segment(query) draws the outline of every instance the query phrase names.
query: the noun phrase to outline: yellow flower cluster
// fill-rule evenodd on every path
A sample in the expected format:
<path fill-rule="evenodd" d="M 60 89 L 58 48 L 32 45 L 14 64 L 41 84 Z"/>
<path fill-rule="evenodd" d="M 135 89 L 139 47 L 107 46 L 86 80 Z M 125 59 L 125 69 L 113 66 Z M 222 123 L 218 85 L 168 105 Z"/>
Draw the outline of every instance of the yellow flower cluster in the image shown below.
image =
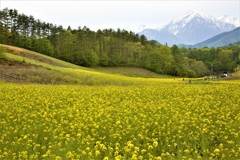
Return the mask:
<path fill-rule="evenodd" d="M 118 160 L 129 159 L 135 160 L 148 159 L 156 160 L 167 159 L 240 159 L 240 82 L 228 82 L 224 83 L 200 84 L 183 84 L 161 83 L 150 86 L 139 85 L 133 86 L 75 86 L 65 85 L 61 86 L 41 85 L 32 85 L 0 84 L 0 159 L 54 159 L 58 160 L 67 159 L 99 159 L 110 160 L 114 159 Z"/>

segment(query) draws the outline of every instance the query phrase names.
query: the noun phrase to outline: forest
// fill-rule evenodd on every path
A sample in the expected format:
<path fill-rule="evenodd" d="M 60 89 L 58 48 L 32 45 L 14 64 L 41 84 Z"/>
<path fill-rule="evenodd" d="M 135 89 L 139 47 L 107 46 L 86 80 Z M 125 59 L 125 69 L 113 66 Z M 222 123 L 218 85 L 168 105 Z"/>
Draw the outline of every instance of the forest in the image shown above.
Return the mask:
<path fill-rule="evenodd" d="M 240 43 L 236 43 L 231 45 L 219 48 L 192 48 L 180 48 L 176 45 L 171 46 L 171 47 L 166 44 L 160 44 L 156 41 L 147 39 L 144 35 L 138 35 L 133 32 L 122 29 L 106 29 L 95 31 L 90 30 L 87 26 L 71 29 L 71 27 L 65 28 L 62 26 L 44 22 L 31 16 L 20 13 L 15 9 L 10 9 L 6 8 L 0 11 L 0 43 L 21 47 L 70 62 L 78 65 L 90 67 L 97 66 L 102 66 L 106 67 L 113 66 L 128 66 L 141 67 L 158 73 L 184 77 L 199 77 L 212 74 L 216 74 L 223 71 L 232 72 L 235 70 L 240 63 L 239 57 L 240 49 Z"/>

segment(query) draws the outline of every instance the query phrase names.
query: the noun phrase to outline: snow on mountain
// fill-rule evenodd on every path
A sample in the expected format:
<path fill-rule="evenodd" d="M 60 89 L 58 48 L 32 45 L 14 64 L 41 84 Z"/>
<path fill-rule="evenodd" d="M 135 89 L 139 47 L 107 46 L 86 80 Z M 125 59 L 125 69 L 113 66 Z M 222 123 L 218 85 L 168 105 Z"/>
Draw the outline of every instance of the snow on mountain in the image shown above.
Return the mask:
<path fill-rule="evenodd" d="M 228 24 L 235 26 L 233 27 L 238 27 L 240 24 L 240 23 L 236 18 L 228 16 L 224 16 L 217 18 L 213 17 L 202 12 L 196 11 L 189 11 L 183 16 L 171 22 L 165 26 L 160 28 L 158 28 L 156 29 L 160 31 L 162 30 L 166 30 L 170 33 L 177 35 L 179 31 L 180 31 L 189 23 L 190 23 L 195 20 L 198 19 L 197 23 L 201 24 L 205 22 L 209 23 L 207 24 L 212 24 L 214 27 L 214 25 L 219 28 L 222 32 L 231 30 L 233 29 L 232 27 L 228 28 L 225 24 L 230 25 Z"/>
<path fill-rule="evenodd" d="M 196 12 L 190 11 L 188 12 L 183 16 L 173 21 L 172 21 L 164 27 L 163 28 L 159 28 L 159 30 L 163 30 L 165 29 L 170 33 L 174 34 L 175 35 L 183 28 L 193 19 L 199 17 L 203 17 L 207 20 L 210 20 L 211 18 L 204 14 L 199 13 L 201 12 Z"/>
<path fill-rule="evenodd" d="M 169 45 L 182 43 L 187 44 L 195 44 L 210 38 L 221 33 L 229 31 L 235 29 L 240 24 L 239 20 L 233 17 L 227 16 L 225 16 L 217 18 L 214 17 L 201 12 L 195 11 L 189 11 L 184 15 L 172 21 L 163 27 L 154 29 L 155 31 L 151 30 L 151 34 L 148 34 L 149 30 L 146 29 L 139 33 L 140 34 L 144 34 L 147 38 L 151 39 L 156 40 L 163 44 L 168 43 Z"/>
<path fill-rule="evenodd" d="M 137 33 L 142 31 L 147 28 L 146 27 L 145 25 L 132 25 L 130 26 L 124 27 L 125 30 L 130 31 Z"/>
<path fill-rule="evenodd" d="M 234 25 L 235 27 L 239 27 L 240 26 L 240 22 L 237 18 L 229 16 L 225 16 L 227 15 L 216 18 L 220 21 Z"/>

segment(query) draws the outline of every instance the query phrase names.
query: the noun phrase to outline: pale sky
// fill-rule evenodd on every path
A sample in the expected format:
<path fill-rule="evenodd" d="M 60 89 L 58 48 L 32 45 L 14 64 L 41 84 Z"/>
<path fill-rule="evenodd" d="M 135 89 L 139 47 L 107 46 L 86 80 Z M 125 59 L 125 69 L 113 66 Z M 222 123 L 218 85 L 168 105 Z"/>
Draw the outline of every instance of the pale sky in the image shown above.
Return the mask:
<path fill-rule="evenodd" d="M 210 15 L 216 17 L 227 15 L 235 17 L 240 20 L 240 0 L 212 0 L 208 1 L 194 0 L 156 0 L 152 1 L 148 0 L 111 0 L 106 1 L 98 0 L 90 0 L 86 1 L 82 0 L 42 0 L 40 1 L 36 0 L 32 1 L 28 0 L 0 0 L 0 10 L 6 7 L 17 9 L 21 13 L 28 15 L 33 15 L 37 19 L 66 27 L 69 25 L 73 28 L 86 26 L 93 30 L 108 28 L 123 28 L 127 26 L 138 25 L 144 25 L 150 28 L 155 28 L 160 27 L 179 17 L 191 10 L 196 10 Z"/>

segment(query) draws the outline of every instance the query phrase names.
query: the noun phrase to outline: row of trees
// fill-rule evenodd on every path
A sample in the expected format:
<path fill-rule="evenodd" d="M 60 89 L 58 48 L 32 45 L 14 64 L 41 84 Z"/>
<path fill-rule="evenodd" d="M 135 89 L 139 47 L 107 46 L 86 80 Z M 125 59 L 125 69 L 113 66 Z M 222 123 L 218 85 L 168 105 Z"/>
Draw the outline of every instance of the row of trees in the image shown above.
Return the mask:
<path fill-rule="evenodd" d="M 148 41 L 145 36 L 136 34 L 125 30 L 117 29 L 118 30 L 109 29 L 99 30 L 95 32 L 86 27 L 76 29 L 72 29 L 69 26 L 66 30 L 61 26 L 57 26 L 50 23 L 46 23 L 34 18 L 33 16 L 27 16 L 23 14 L 19 14 L 15 9 L 10 9 L 4 8 L 0 13 L 0 43 L 3 43 L 17 46 L 29 49 L 73 63 L 85 66 L 94 66 L 98 65 L 103 66 L 131 66 L 142 67 L 159 73 L 191 77 L 202 76 L 210 73 L 209 68 L 209 63 L 203 58 L 197 57 L 199 50 L 180 49 L 175 45 L 170 48 L 170 47 L 160 44 L 155 41 Z"/>
<path fill-rule="evenodd" d="M 224 71 L 233 72 L 236 67 L 240 64 L 240 45 L 236 45 L 234 46 L 230 45 L 225 47 L 219 48 L 209 48 L 195 49 L 191 49 L 184 53 L 187 53 L 186 56 L 192 59 L 196 59 L 196 60 L 204 62 L 212 73 L 216 73 Z"/>

